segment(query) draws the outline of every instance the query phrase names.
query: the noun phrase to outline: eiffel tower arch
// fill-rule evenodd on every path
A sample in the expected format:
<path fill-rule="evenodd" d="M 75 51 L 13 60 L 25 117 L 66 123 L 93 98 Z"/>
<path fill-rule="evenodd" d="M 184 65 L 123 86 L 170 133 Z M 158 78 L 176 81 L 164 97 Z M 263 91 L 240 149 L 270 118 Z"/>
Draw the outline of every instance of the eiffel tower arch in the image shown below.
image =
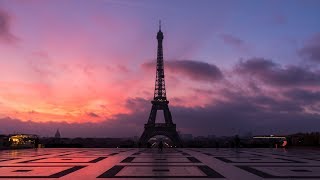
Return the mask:
<path fill-rule="evenodd" d="M 172 120 L 172 116 L 168 106 L 169 102 L 166 97 L 166 95 L 164 69 L 163 51 L 162 42 L 164 37 L 161 28 L 161 22 L 159 25 L 159 30 L 157 34 L 158 47 L 157 52 L 156 78 L 155 83 L 154 99 L 151 101 L 152 105 L 151 111 L 147 122 L 144 126 L 144 131 L 141 136 L 139 142 L 142 146 L 146 146 L 149 139 L 157 135 L 162 135 L 168 137 L 172 141 L 174 146 L 182 147 L 182 143 L 179 135 L 176 130 L 176 124 L 174 124 Z M 164 118 L 166 123 L 156 123 L 156 117 L 158 110 L 163 110 Z"/>

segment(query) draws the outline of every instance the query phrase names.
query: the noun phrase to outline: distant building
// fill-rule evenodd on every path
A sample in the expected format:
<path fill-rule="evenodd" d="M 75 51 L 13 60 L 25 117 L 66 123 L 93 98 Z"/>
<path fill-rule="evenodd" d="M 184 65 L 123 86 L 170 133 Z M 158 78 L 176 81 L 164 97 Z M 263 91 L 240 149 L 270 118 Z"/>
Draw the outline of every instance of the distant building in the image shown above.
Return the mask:
<path fill-rule="evenodd" d="M 58 128 L 57 130 L 54 137 L 57 139 L 60 139 L 61 137 L 59 130 Z"/>
<path fill-rule="evenodd" d="M 181 139 L 184 140 L 192 140 L 193 139 L 193 135 L 191 134 L 180 134 Z"/>
<path fill-rule="evenodd" d="M 6 146 L 8 146 L 8 141 L 9 137 L 5 135 L 0 135 L 0 149 Z"/>
<path fill-rule="evenodd" d="M 206 141 L 210 138 L 203 136 L 197 136 L 193 138 L 195 139 L 193 140 L 202 141 Z"/>
<path fill-rule="evenodd" d="M 212 135 L 208 135 L 208 138 L 211 139 L 215 139 L 216 137 L 213 133 Z"/>
<path fill-rule="evenodd" d="M 138 136 L 134 136 L 133 139 L 133 141 L 138 142 L 139 138 Z"/>

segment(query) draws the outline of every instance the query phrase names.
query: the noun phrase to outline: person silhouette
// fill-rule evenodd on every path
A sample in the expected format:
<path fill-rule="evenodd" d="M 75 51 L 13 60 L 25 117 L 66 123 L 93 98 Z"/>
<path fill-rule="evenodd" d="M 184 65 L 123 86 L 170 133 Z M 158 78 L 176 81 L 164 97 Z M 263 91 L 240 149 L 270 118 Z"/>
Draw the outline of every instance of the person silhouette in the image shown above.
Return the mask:
<path fill-rule="evenodd" d="M 161 140 L 158 145 L 158 148 L 162 153 L 163 149 L 163 142 Z"/>

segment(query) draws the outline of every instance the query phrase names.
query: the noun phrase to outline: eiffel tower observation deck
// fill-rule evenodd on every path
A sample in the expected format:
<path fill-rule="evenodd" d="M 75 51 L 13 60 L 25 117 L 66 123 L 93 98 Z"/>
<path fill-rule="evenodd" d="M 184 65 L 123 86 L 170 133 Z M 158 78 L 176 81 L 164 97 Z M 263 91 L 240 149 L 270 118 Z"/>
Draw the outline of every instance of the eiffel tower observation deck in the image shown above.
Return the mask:
<path fill-rule="evenodd" d="M 165 79 L 164 68 L 163 51 L 163 47 L 162 45 L 164 37 L 163 33 L 161 30 L 161 21 L 159 24 L 159 30 L 156 37 L 158 42 L 156 70 L 156 77 L 155 84 L 154 97 L 152 101 L 151 100 L 152 106 L 151 111 L 147 123 L 144 127 L 144 131 L 140 138 L 139 142 L 142 146 L 146 146 L 150 138 L 158 135 L 162 135 L 168 137 L 171 141 L 173 146 L 179 147 L 183 146 L 181 140 L 176 130 L 176 124 L 174 124 L 172 120 L 172 116 L 168 106 L 169 102 L 166 96 Z M 164 118 L 166 123 L 156 123 L 157 110 L 163 110 Z"/>

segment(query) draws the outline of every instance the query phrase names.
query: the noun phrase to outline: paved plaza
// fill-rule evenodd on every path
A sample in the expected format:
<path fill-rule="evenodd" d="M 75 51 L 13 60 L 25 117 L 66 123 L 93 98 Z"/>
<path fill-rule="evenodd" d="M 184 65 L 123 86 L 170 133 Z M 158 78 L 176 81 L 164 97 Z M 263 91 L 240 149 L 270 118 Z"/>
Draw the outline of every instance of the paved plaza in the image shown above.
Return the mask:
<path fill-rule="evenodd" d="M 227 149 L 222 148 L 218 149 L 164 149 L 163 153 L 155 149 L 86 149 L 38 149 L 16 150 L 7 150 L 0 151 L 0 179 L 22 179 L 26 178 L 49 179 L 55 178 L 64 179 L 74 179 L 78 180 L 83 179 L 144 179 L 230 179 L 234 180 L 239 179 L 252 180 L 265 178 L 270 179 L 320 179 L 320 151 L 316 149 Z"/>

